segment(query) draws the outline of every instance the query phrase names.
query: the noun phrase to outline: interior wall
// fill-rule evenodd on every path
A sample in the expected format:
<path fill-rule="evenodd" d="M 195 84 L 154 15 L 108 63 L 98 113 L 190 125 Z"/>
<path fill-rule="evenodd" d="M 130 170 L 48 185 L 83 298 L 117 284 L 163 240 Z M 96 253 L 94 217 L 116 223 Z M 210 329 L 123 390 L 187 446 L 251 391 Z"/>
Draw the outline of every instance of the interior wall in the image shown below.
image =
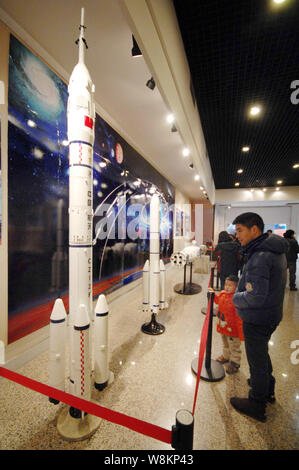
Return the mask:
<path fill-rule="evenodd" d="M 239 215 L 245 212 L 255 212 L 261 216 L 265 224 L 273 224 L 277 223 L 286 224 L 288 229 L 289 228 L 293 229 L 298 236 L 299 232 L 299 205 L 295 203 L 293 204 L 289 204 L 285 206 L 246 206 L 230 207 L 216 204 L 215 209 L 214 241 L 217 241 L 219 232 L 227 229 L 228 225 Z"/>
<path fill-rule="evenodd" d="M 191 205 L 192 215 L 192 230 L 195 235 L 195 239 L 198 245 L 203 244 L 209 241 L 213 240 L 214 216 L 214 206 L 207 200 L 201 200 L 197 202 L 193 200 Z"/>
<path fill-rule="evenodd" d="M 175 204 L 173 220 L 173 250 L 174 252 L 183 250 L 185 246 L 189 244 L 192 238 L 191 231 L 191 206 L 189 198 L 187 197 L 176 188 L 175 195 Z M 188 229 L 189 225 L 190 220 L 190 230 Z"/>

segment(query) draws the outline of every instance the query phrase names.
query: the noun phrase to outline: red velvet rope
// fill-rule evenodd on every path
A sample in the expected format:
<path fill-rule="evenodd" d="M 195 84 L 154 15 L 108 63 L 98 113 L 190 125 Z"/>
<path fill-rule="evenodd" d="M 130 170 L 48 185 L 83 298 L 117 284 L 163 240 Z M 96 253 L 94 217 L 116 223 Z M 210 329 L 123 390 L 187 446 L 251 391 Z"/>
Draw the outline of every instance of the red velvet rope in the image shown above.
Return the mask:
<path fill-rule="evenodd" d="M 75 408 L 111 422 L 128 428 L 132 430 L 161 441 L 171 445 L 172 433 L 171 431 L 141 420 L 123 414 L 103 407 L 99 405 L 75 396 L 52 387 L 0 366 L 0 376 L 10 380 L 42 394 L 55 399 Z"/>
<path fill-rule="evenodd" d="M 126 415 L 109 409 L 55 388 L 42 383 L 0 366 L 0 376 L 47 396 L 55 399 L 80 410 L 111 422 L 128 428 L 132 430 L 169 444 L 172 442 L 172 433 L 171 431 L 152 424 Z M 205 352 L 207 339 L 211 305 L 211 297 L 209 300 L 207 312 L 201 335 L 198 362 L 197 377 L 192 414 L 194 415 L 203 360 Z"/>

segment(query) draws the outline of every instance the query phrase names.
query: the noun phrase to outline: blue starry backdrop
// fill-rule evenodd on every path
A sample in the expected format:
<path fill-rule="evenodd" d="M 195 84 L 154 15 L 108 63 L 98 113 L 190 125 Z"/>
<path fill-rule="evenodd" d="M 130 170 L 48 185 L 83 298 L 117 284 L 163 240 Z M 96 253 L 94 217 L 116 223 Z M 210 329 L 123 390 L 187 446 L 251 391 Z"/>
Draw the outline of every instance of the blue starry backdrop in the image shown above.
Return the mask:
<path fill-rule="evenodd" d="M 8 242 L 9 264 L 9 315 L 13 316 L 31 307 L 35 307 L 66 293 L 68 288 L 68 150 L 66 114 L 68 94 L 66 83 L 62 80 L 34 54 L 11 34 L 10 39 L 8 109 L 9 114 L 8 131 Z M 101 233 L 107 233 L 109 237 L 98 237 L 93 249 L 93 274 L 94 286 L 110 279 L 118 279 L 113 287 L 118 287 L 125 282 L 129 282 L 138 276 L 148 255 L 149 245 L 149 208 L 150 196 L 155 191 L 159 192 L 163 201 L 161 208 L 161 255 L 166 259 L 172 254 L 172 212 L 168 213 L 167 206 L 174 203 L 174 188 L 118 134 L 102 119 L 96 114 L 93 177 L 94 227 L 100 227 L 106 214 L 100 209 L 103 201 L 111 206 L 112 213 L 107 223 L 102 223 Z M 128 204 L 142 204 L 144 208 L 141 213 L 125 208 L 120 215 L 120 199 Z M 128 236 L 128 226 L 137 216 L 136 237 Z M 136 275 L 125 276 L 135 270 Z M 93 234 L 96 240 L 96 229 Z"/>

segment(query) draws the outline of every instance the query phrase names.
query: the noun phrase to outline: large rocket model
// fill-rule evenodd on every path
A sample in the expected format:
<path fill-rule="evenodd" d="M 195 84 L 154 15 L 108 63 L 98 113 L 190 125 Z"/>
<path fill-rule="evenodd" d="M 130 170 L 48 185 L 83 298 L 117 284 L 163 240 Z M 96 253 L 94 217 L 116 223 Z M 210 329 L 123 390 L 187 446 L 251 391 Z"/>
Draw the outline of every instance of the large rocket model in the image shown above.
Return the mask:
<path fill-rule="evenodd" d="M 71 361 L 70 368 L 70 394 L 78 388 L 75 382 L 79 379 L 74 373 L 75 364 L 74 337 L 75 317 L 77 323 L 81 324 L 83 320 L 79 316 L 83 316 L 86 309 L 90 321 L 92 319 L 92 233 L 93 203 L 92 199 L 93 191 L 93 151 L 95 114 L 94 93 L 95 89 L 84 61 L 84 53 L 86 44 L 84 36 L 84 8 L 81 13 L 80 36 L 78 40 L 79 46 L 79 60 L 71 75 L 68 90 L 69 94 L 67 114 L 69 149 L 69 316 Z"/>
<path fill-rule="evenodd" d="M 165 269 L 163 261 L 160 258 L 160 202 L 158 194 L 154 194 L 151 199 L 150 208 L 150 241 L 149 260 L 146 261 L 143 270 L 143 303 L 142 307 L 143 311 L 150 311 L 152 314 L 152 319 L 150 323 L 142 325 L 142 331 L 148 334 L 159 334 L 163 333 L 165 329 L 163 325 L 158 324 L 155 319 L 160 310 L 167 308 L 167 303 L 165 300 Z"/>
<path fill-rule="evenodd" d="M 69 95 L 67 111 L 68 138 L 69 144 L 69 313 L 68 317 L 70 368 L 70 374 L 69 393 L 89 400 L 91 395 L 91 362 L 90 331 L 95 318 L 92 308 L 92 275 L 93 187 L 93 153 L 95 118 L 94 92 L 95 88 L 87 68 L 84 62 L 84 51 L 87 46 L 84 36 L 84 8 L 81 12 L 80 37 L 76 42 L 79 46 L 79 60 L 71 75 L 68 89 Z M 95 355 L 100 356 L 95 358 L 96 368 L 96 389 L 101 390 L 107 385 L 109 376 L 107 347 L 108 325 L 108 307 L 103 294 L 95 310 L 100 310 L 100 314 L 97 318 L 95 332 Z M 50 343 L 54 345 L 50 361 L 50 385 L 62 384 L 61 348 L 66 346 L 61 344 L 63 335 L 62 328 L 63 311 L 60 298 L 58 306 L 56 301 L 51 318 Z M 70 415 L 74 418 L 81 417 L 81 411 L 71 408 Z M 53 338 L 59 334 L 58 344 Z"/>

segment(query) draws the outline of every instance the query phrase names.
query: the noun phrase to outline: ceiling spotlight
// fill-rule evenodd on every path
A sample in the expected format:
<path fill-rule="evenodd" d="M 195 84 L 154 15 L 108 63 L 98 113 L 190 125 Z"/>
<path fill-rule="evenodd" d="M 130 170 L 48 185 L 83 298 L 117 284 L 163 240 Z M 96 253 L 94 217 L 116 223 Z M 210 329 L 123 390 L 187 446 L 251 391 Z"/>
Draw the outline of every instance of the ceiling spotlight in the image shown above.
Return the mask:
<path fill-rule="evenodd" d="M 299 163 L 297 163 L 293 165 L 293 167 L 294 169 L 299 168 Z"/>
<path fill-rule="evenodd" d="M 261 108 L 258 106 L 252 106 L 250 109 L 250 115 L 252 116 L 256 116 L 261 112 Z"/>
<path fill-rule="evenodd" d="M 278 180 L 277 183 L 278 184 L 282 184 L 282 180 Z"/>
<path fill-rule="evenodd" d="M 245 146 L 243 147 L 242 148 L 243 153 L 244 152 L 248 152 L 250 148 L 251 147 Z"/>
<path fill-rule="evenodd" d="M 193 169 L 194 166 L 193 163 L 190 163 L 189 166 L 190 169 Z"/>
<path fill-rule="evenodd" d="M 197 173 L 194 178 L 197 182 L 200 178 L 200 177 Z"/>
<path fill-rule="evenodd" d="M 238 169 L 237 172 L 239 174 L 243 173 L 243 169 Z"/>
<path fill-rule="evenodd" d="M 241 183 L 237 182 L 236 181 L 235 186 L 239 186 L 240 184 Z"/>
<path fill-rule="evenodd" d="M 138 57 L 142 56 L 142 52 L 141 52 L 137 43 L 133 35 L 132 34 L 133 47 L 131 51 L 132 56 L 134 57 Z"/>
<path fill-rule="evenodd" d="M 184 148 L 182 153 L 184 157 L 189 156 L 190 152 L 188 148 Z"/>
<path fill-rule="evenodd" d="M 154 89 L 156 85 L 154 80 L 152 76 L 146 83 L 146 86 L 152 90 L 154 90 Z"/>
<path fill-rule="evenodd" d="M 173 114 L 169 114 L 166 119 L 169 124 L 170 122 L 170 124 L 174 122 L 174 116 Z"/>

